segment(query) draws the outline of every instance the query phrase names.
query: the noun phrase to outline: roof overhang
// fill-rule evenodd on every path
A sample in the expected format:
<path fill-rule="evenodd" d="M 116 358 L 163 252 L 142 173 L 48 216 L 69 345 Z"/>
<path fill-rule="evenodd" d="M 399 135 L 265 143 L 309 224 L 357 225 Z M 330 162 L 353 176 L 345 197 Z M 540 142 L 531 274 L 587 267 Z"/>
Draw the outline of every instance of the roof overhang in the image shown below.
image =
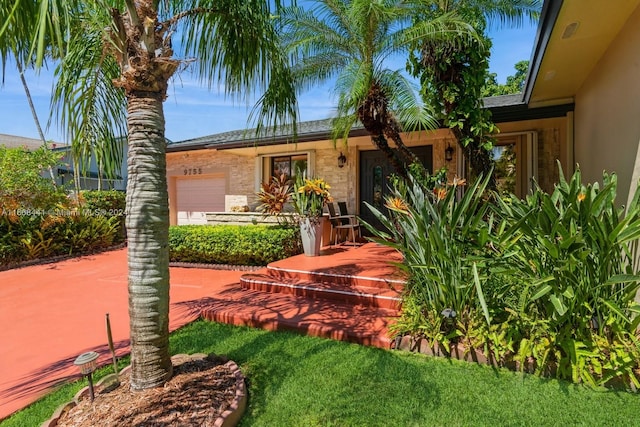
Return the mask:
<path fill-rule="evenodd" d="M 576 94 L 634 10 L 640 5 L 640 0 L 623 0 L 614 2 L 598 0 L 546 0 L 543 7 L 524 92 L 524 101 L 532 108 L 541 106 L 545 107 L 573 103 Z"/>

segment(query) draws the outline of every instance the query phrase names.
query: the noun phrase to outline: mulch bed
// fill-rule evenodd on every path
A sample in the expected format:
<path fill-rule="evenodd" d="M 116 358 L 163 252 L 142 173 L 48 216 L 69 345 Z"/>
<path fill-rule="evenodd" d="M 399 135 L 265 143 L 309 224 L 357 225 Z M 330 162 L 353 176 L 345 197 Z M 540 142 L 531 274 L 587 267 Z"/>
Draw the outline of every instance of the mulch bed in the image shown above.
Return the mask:
<path fill-rule="evenodd" d="M 61 426 L 85 427 L 104 426 L 214 426 L 216 422 L 225 412 L 233 408 L 236 403 L 237 391 L 237 368 L 233 369 L 234 364 L 221 357 L 211 355 L 203 358 L 195 359 L 186 356 L 184 361 L 174 359 L 174 376 L 162 387 L 133 392 L 130 388 L 128 372 L 120 375 L 121 386 L 107 393 L 96 393 L 93 404 L 88 397 L 81 399 L 76 406 L 62 414 L 56 425 Z"/>

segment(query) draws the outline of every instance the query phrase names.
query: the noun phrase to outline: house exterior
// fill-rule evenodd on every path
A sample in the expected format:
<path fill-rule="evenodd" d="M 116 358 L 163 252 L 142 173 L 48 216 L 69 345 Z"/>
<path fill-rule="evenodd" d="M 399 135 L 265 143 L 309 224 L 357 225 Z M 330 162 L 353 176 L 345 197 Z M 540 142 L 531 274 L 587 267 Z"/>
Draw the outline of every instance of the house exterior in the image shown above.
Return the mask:
<path fill-rule="evenodd" d="M 640 0 L 624 0 L 613 2 L 602 0 L 546 0 L 544 6 L 523 99 L 529 108 L 558 105 L 573 102 L 576 108 L 567 116 L 568 136 L 567 155 L 570 160 L 565 171 L 570 173 L 574 164 L 579 164 L 585 181 L 592 182 L 601 180 L 603 171 L 616 172 L 618 176 L 618 203 L 625 204 L 634 191 L 640 175 L 638 152 L 640 136 L 640 48 Z"/>
<path fill-rule="evenodd" d="M 534 180 L 546 191 L 552 191 L 559 177 L 558 160 L 566 174 L 572 174 L 576 163 L 580 165 L 585 181 L 600 181 L 603 170 L 617 173 L 619 178 L 618 202 L 624 205 L 640 175 L 640 160 L 638 150 L 640 139 L 640 83 L 636 80 L 640 73 L 640 0 L 622 0 L 614 6 L 603 0 L 547 0 L 544 4 L 524 93 L 488 98 L 484 101 L 500 131 L 494 153 L 497 159 L 509 159 L 510 165 L 509 190 L 522 197 L 532 188 Z M 292 171 L 297 166 L 305 167 L 308 176 L 323 177 L 328 181 L 335 200 L 346 201 L 349 210 L 369 220 L 364 202 L 381 205 L 387 186 L 387 177 L 392 171 L 362 128 L 353 129 L 347 141 L 333 142 L 330 137 L 330 120 L 299 123 L 297 141 L 293 141 L 290 129 L 285 127 L 256 138 L 252 130 L 240 130 L 167 144 L 167 175 L 169 188 L 171 224 L 206 223 L 206 212 L 222 212 L 231 210 L 235 203 L 255 207 L 255 192 L 277 171 Z M 465 164 L 452 133 L 447 129 L 403 134 L 403 141 L 416 152 L 431 172 L 446 166 L 450 177 L 464 175 Z M 341 167 L 338 161 L 341 154 L 347 159 Z M 447 151 L 449 147 L 455 148 L 451 156 Z"/>
<path fill-rule="evenodd" d="M 43 146 L 42 140 L 12 135 L 4 134 L 0 134 L 0 146 L 4 146 L 8 148 L 15 148 L 22 147 L 30 151 L 34 151 Z M 56 146 L 61 144 L 54 143 L 50 143 L 50 146 Z"/>
<path fill-rule="evenodd" d="M 122 160 L 114 178 L 107 178 L 99 166 L 95 156 L 92 154 L 84 170 L 80 165 L 74 162 L 70 145 L 66 145 L 51 147 L 52 151 L 59 153 L 61 158 L 59 165 L 55 171 L 57 184 L 64 185 L 74 188 L 74 181 L 76 174 L 80 190 L 97 190 L 95 189 L 125 191 L 127 180 L 127 147 L 126 138 L 120 138 L 116 140 L 118 142 Z"/>

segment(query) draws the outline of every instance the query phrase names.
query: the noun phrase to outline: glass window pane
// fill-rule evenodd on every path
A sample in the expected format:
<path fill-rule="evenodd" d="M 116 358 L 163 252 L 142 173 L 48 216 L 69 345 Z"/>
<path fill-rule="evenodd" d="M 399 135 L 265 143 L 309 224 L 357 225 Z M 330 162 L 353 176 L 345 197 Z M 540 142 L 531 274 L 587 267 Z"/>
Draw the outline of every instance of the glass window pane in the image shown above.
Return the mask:
<path fill-rule="evenodd" d="M 291 169 L 295 178 L 298 174 L 302 174 L 303 178 L 307 176 L 308 164 L 307 154 L 303 154 L 301 155 L 291 156 Z"/>
<path fill-rule="evenodd" d="M 516 182 L 517 178 L 516 169 L 517 165 L 516 152 L 516 146 L 515 142 L 510 144 L 498 145 L 493 147 L 493 156 L 495 165 L 494 172 L 498 191 L 502 194 L 510 193 L 512 194 L 516 194 Z"/>
<path fill-rule="evenodd" d="M 291 176 L 291 156 L 283 156 L 279 157 L 272 157 L 272 175 L 278 177 L 283 174 L 289 177 Z"/>
<path fill-rule="evenodd" d="M 376 208 L 381 209 L 383 205 L 383 170 L 382 166 L 375 166 L 373 169 L 373 194 L 372 201 L 373 199 L 373 204 Z"/>

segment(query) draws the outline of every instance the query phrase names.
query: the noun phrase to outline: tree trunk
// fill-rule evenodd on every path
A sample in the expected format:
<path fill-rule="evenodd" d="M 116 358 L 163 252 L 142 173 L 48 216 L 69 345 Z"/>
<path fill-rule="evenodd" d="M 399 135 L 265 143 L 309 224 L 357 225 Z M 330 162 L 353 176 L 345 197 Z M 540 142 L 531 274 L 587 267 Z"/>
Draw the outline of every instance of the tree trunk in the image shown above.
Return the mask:
<path fill-rule="evenodd" d="M 381 134 L 372 134 L 371 137 L 372 141 L 377 148 L 384 153 L 388 160 L 395 170 L 401 177 L 406 178 L 408 177 L 406 166 L 403 162 L 399 157 L 394 149 L 389 146 L 384 134 L 380 133 Z"/>
<path fill-rule="evenodd" d="M 139 390 L 161 385 L 172 376 L 172 365 L 169 355 L 168 313 L 169 309 L 169 263 L 168 240 L 169 215 L 165 149 L 165 124 L 161 97 L 145 93 L 138 95 L 128 95 L 128 177 L 126 203 L 127 207 L 126 223 L 128 242 L 128 280 L 131 347 L 131 388 Z"/>
<path fill-rule="evenodd" d="M 38 116 L 33 103 L 31 95 L 20 61 L 16 57 L 16 63 L 19 73 L 22 85 L 25 92 L 30 109 L 38 132 L 44 148 L 48 150 L 47 142 L 43 133 Z M 51 166 L 49 166 L 48 169 L 54 188 L 57 186 L 56 179 L 55 175 Z"/>

